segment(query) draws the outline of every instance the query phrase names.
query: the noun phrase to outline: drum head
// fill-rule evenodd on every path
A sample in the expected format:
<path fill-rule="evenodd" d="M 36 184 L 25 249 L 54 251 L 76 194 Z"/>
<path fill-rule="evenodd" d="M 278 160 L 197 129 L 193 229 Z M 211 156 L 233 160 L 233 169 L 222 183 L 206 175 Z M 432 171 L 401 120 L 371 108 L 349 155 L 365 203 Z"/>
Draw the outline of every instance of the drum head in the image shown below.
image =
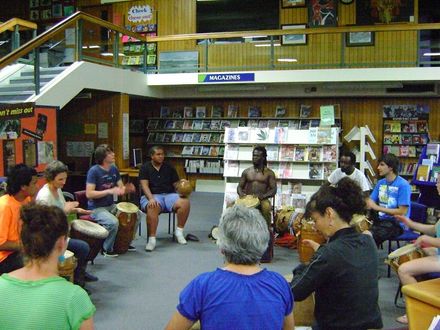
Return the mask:
<path fill-rule="evenodd" d="M 417 248 L 414 244 L 408 244 L 390 253 L 388 257 L 391 259 L 393 259 L 401 256 L 414 251 L 418 249 Z"/>
<path fill-rule="evenodd" d="M 209 237 L 214 240 L 217 240 L 219 235 L 218 234 L 219 230 L 218 226 L 213 226 L 210 233 Z"/>
<path fill-rule="evenodd" d="M 75 255 L 74 254 L 72 251 L 68 250 L 67 249 L 64 253 L 64 258 L 67 259 L 71 258 Z"/>
<path fill-rule="evenodd" d="M 128 202 L 121 202 L 117 204 L 117 209 L 122 212 L 131 214 L 132 213 L 137 213 L 139 209 L 135 204 Z"/>
<path fill-rule="evenodd" d="M 259 205 L 259 201 L 258 197 L 251 195 L 247 195 L 245 196 L 240 198 L 236 200 L 235 204 L 244 206 L 249 208 L 253 208 L 258 206 Z"/>
<path fill-rule="evenodd" d="M 96 223 L 90 221 L 84 220 L 75 220 L 73 221 L 72 222 L 72 228 L 78 232 L 83 234 L 87 236 L 104 239 L 108 236 L 108 231 L 102 226 Z"/>

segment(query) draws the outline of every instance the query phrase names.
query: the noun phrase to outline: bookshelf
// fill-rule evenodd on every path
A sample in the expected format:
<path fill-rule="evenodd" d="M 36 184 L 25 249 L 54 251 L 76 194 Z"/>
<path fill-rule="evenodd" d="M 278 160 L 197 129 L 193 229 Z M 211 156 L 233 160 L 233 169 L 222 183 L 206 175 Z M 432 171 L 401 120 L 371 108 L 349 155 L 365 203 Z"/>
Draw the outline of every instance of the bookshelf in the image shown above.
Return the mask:
<path fill-rule="evenodd" d="M 227 127 L 224 134 L 225 149 L 224 156 L 225 206 L 237 198 L 236 188 L 243 171 L 252 165 L 252 151 L 255 146 L 266 146 L 268 166 L 275 174 L 279 187 L 275 201 L 277 209 L 283 205 L 305 205 L 306 197 L 305 192 L 310 194 L 316 191 L 326 178 L 337 168 L 338 154 L 339 127 L 312 127 L 308 129 L 299 129 L 286 127 L 264 128 L 239 127 L 235 128 Z M 295 189 L 298 185 L 302 185 L 301 189 Z M 287 189 L 282 186 L 288 184 Z"/>
<path fill-rule="evenodd" d="M 157 70 L 157 43 L 153 42 L 146 43 L 146 42 L 125 35 L 122 37 L 123 49 L 123 56 L 121 61 L 121 65 L 135 68 L 136 67 L 145 67 L 147 71 Z M 157 36 L 157 24 L 146 24 L 142 25 L 143 31 L 135 31 L 140 33 L 145 36 Z M 146 58 L 146 63 L 143 62 Z"/>
<path fill-rule="evenodd" d="M 421 156 L 423 148 L 429 142 L 428 128 L 429 110 L 426 106 L 416 105 L 385 105 L 383 115 L 383 144 L 382 149 L 384 154 L 392 153 L 400 158 L 401 167 L 399 171 L 399 175 L 411 178 L 414 176 L 417 166 L 417 161 Z"/>

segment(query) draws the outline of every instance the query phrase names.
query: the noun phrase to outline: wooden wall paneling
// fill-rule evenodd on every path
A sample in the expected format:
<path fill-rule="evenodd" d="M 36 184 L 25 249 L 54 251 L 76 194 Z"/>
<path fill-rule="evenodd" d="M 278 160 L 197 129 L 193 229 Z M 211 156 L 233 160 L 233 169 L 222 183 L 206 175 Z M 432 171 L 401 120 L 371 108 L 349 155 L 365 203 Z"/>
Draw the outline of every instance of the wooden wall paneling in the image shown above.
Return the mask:
<path fill-rule="evenodd" d="M 306 23 L 308 22 L 308 18 L 307 7 L 299 7 L 297 8 L 280 8 L 280 25 L 283 24 L 301 24 Z"/>
<path fill-rule="evenodd" d="M 351 25 L 356 24 L 356 5 L 355 1 L 348 5 L 345 5 L 340 2 L 338 4 L 338 26 L 340 26 Z"/>

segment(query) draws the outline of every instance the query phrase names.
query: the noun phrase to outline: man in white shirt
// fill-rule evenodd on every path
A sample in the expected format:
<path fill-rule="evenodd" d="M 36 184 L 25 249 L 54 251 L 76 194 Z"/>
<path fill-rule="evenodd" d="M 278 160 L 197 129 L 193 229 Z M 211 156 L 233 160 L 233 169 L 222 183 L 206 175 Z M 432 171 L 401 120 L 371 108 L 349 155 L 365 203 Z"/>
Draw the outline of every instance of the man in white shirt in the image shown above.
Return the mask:
<path fill-rule="evenodd" d="M 348 177 L 357 183 L 361 188 L 364 193 L 368 194 L 369 190 L 371 189 L 368 181 L 364 174 L 360 170 L 355 167 L 356 159 L 355 155 L 349 151 L 343 151 L 340 156 L 339 162 L 340 168 L 336 169 L 328 178 L 329 183 L 334 185 L 338 183 L 343 177 Z"/>

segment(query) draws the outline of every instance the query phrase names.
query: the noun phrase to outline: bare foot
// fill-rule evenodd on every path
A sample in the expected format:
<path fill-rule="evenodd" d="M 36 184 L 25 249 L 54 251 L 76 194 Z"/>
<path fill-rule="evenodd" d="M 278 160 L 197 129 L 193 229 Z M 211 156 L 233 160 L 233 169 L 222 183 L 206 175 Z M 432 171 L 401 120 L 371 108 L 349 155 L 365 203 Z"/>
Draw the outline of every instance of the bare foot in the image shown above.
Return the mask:
<path fill-rule="evenodd" d="M 408 319 L 406 314 L 401 316 L 397 318 L 396 317 L 396 321 L 403 324 L 408 324 Z"/>

